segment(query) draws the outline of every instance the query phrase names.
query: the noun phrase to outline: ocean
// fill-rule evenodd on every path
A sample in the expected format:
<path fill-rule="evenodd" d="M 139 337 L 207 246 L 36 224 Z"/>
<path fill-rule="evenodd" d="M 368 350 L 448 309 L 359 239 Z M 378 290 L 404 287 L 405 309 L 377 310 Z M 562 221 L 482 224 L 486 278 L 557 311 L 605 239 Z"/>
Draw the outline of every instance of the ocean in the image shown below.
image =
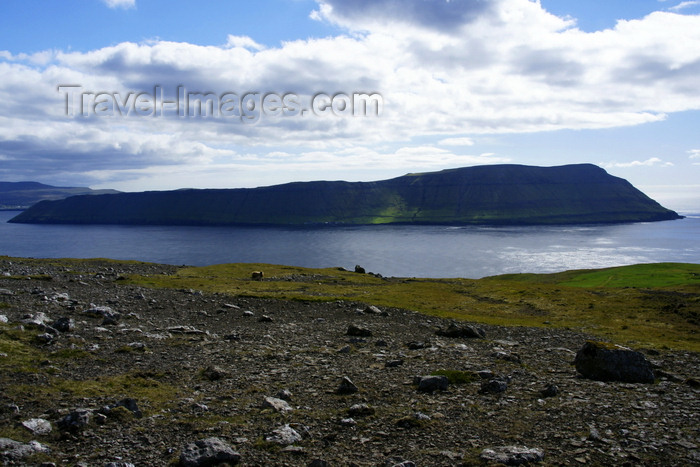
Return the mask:
<path fill-rule="evenodd" d="M 601 225 L 492 227 L 486 226 L 340 226 L 293 228 L 279 227 L 213 227 L 8 224 L 17 211 L 0 211 L 0 255 L 42 258 L 104 258 L 136 260 L 177 265 L 205 265 L 235 262 L 268 263 L 312 267 L 344 267 L 352 270 L 357 263 L 370 272 L 399 277 L 476 278 L 500 274 L 530 272 L 541 273 L 655 262 L 679 262 L 700 263 L 700 215 L 691 215 L 681 220 L 647 223 Z"/>

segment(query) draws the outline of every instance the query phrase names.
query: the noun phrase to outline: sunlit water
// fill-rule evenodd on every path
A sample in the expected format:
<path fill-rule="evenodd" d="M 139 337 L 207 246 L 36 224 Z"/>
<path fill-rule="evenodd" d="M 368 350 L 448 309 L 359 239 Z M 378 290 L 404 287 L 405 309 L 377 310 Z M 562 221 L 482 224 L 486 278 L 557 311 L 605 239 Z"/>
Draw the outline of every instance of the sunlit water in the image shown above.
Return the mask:
<path fill-rule="evenodd" d="M 650 223 L 604 225 L 510 227 L 370 226 L 307 228 L 193 227 L 171 226 L 43 225 L 6 223 L 18 212 L 0 212 L 0 255 L 46 258 L 62 257 L 131 259 L 179 265 L 203 265 L 233 262 L 259 262 L 314 267 L 353 267 L 358 263 L 370 271 L 389 276 L 416 277 L 458 277 L 475 278 L 506 273 L 529 272 L 555 272 L 569 269 L 594 268 L 652 262 L 683 262 L 700 263 L 700 216 L 690 216 L 682 220 Z"/>

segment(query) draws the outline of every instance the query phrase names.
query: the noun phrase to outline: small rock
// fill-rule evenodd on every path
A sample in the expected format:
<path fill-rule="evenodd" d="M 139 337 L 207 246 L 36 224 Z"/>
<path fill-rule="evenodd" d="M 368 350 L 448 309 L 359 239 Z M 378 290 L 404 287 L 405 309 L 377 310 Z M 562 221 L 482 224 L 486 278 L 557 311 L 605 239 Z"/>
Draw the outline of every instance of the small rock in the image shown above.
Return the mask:
<path fill-rule="evenodd" d="M 273 318 L 267 315 L 263 315 L 257 320 L 260 322 L 273 322 Z"/>
<path fill-rule="evenodd" d="M 307 464 L 307 467 L 330 467 L 330 465 L 327 461 L 319 459 L 315 459 L 313 460 Z"/>
<path fill-rule="evenodd" d="M 94 306 L 84 311 L 84 313 L 89 315 L 103 318 L 103 322 L 102 325 L 113 325 L 117 324 L 121 316 L 118 312 L 107 306 Z"/>
<path fill-rule="evenodd" d="M 180 467 L 201 467 L 217 465 L 223 463 L 237 464 L 240 460 L 240 455 L 236 452 L 227 444 L 219 438 L 212 437 L 191 443 L 185 446 L 180 456 Z"/>
<path fill-rule="evenodd" d="M 66 317 L 61 317 L 55 321 L 52 325 L 53 328 L 60 332 L 72 332 L 75 328 L 75 323 L 73 319 Z"/>
<path fill-rule="evenodd" d="M 277 398 L 288 402 L 292 400 L 293 395 L 290 391 L 286 389 L 281 389 L 276 395 Z"/>
<path fill-rule="evenodd" d="M 58 427 L 63 431 L 76 432 L 82 431 L 89 424 L 92 414 L 91 410 L 85 409 L 76 409 L 61 419 L 57 423 Z"/>
<path fill-rule="evenodd" d="M 388 368 L 392 368 L 397 367 L 403 365 L 404 361 L 401 359 L 397 359 L 399 360 L 392 360 L 385 362 L 385 367 Z"/>
<path fill-rule="evenodd" d="M 202 377 L 210 381 L 218 381 L 224 379 L 228 376 L 227 372 L 223 369 L 217 366 L 211 366 L 204 368 L 201 372 Z"/>
<path fill-rule="evenodd" d="M 479 393 L 484 394 L 495 394 L 504 392 L 507 390 L 508 382 L 498 379 L 492 379 L 483 383 L 482 384 Z"/>
<path fill-rule="evenodd" d="M 418 383 L 418 390 L 424 392 L 429 392 L 431 393 L 437 390 L 447 390 L 449 385 L 449 381 L 447 377 L 443 375 L 436 376 L 429 376 L 421 377 Z"/>
<path fill-rule="evenodd" d="M 544 398 L 554 397 L 559 394 L 559 387 L 554 384 L 548 384 L 545 388 L 540 391 L 541 396 Z"/>
<path fill-rule="evenodd" d="M 274 430 L 271 434 L 266 437 L 266 441 L 282 445 L 290 445 L 299 442 L 303 439 L 301 435 L 288 424 Z"/>
<path fill-rule="evenodd" d="M 356 404 L 352 406 L 348 409 L 348 414 L 352 417 L 358 417 L 374 415 L 375 413 L 375 409 L 367 404 L 363 403 L 359 403 L 361 404 Z"/>
<path fill-rule="evenodd" d="M 336 390 L 336 394 L 345 395 L 353 394 L 359 391 L 357 386 L 347 377 L 343 377 L 339 386 Z"/>
<path fill-rule="evenodd" d="M 31 419 L 22 422 L 22 426 L 34 434 L 39 435 L 44 435 L 48 434 L 52 431 L 52 427 L 49 421 L 39 418 Z"/>
<path fill-rule="evenodd" d="M 271 408 L 277 412 L 284 413 L 293 411 L 293 408 L 284 400 L 272 397 L 265 397 L 262 406 L 265 408 Z"/>
<path fill-rule="evenodd" d="M 469 325 L 457 325 L 456 323 L 452 323 L 445 329 L 440 329 L 435 333 L 440 336 L 452 338 L 484 338 L 486 334 L 484 330 L 475 326 Z"/>
<path fill-rule="evenodd" d="M 369 337 L 373 336 L 371 330 L 352 324 L 348 327 L 346 334 L 346 335 L 350 336 L 361 337 Z"/>
<path fill-rule="evenodd" d="M 365 274 L 365 269 L 359 265 L 356 265 L 354 269 L 354 272 L 362 274 Z"/>
<path fill-rule="evenodd" d="M 480 454 L 481 459 L 490 462 L 507 465 L 519 465 L 531 463 L 540 462 L 544 460 L 544 451 L 540 449 L 534 449 L 518 446 L 502 446 L 485 449 Z"/>

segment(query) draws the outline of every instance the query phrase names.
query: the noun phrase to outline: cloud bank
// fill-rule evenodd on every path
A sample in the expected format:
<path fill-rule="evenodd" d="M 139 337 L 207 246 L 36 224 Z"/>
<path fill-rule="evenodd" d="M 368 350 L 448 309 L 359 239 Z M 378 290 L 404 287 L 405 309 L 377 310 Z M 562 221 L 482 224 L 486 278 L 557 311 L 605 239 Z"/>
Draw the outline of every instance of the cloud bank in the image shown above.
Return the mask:
<path fill-rule="evenodd" d="M 669 113 L 700 109 L 697 77 L 700 72 L 700 17 L 659 10 L 639 20 L 619 21 L 614 28 L 588 34 L 576 28 L 574 21 L 549 14 L 539 3 L 527 0 L 407 0 L 356 1 L 320 0 L 312 17 L 342 27 L 343 33 L 333 37 L 293 41 L 265 48 L 252 38 L 230 35 L 218 47 L 166 41 L 126 42 L 86 52 L 51 50 L 32 55 L 0 53 L 0 101 L 4 103 L 0 115 L 0 175 L 21 174 L 24 179 L 40 179 L 50 172 L 59 181 L 80 174 L 87 183 L 125 187 L 154 182 L 153 174 L 160 173 L 170 186 L 198 172 L 228 186 L 244 185 L 243 175 L 285 167 L 285 175 L 331 169 L 339 173 L 345 167 L 384 169 L 399 167 L 429 168 L 510 161 L 506 156 L 469 153 L 475 138 L 485 135 L 628 126 L 663 120 Z M 302 104 L 318 93 L 379 93 L 384 100 L 380 117 L 296 116 L 268 116 L 249 124 L 230 118 L 182 118 L 173 114 L 151 117 L 66 117 L 64 97 L 56 88 L 63 84 L 79 84 L 84 91 L 126 95 L 160 88 L 169 100 L 175 96 L 179 85 L 204 94 L 294 93 Z M 134 0 L 104 0 L 111 7 L 134 7 Z M 628 165 L 657 165 L 661 160 L 650 159 Z"/>

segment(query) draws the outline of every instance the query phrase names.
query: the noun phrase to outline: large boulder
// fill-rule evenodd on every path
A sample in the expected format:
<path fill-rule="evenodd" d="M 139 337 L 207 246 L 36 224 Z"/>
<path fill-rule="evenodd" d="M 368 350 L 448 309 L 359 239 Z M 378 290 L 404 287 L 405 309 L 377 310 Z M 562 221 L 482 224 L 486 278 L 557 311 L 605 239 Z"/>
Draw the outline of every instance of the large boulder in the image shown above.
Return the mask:
<path fill-rule="evenodd" d="M 621 346 L 601 342 L 587 341 L 581 349 L 576 353 L 575 366 L 577 371 L 587 378 L 600 381 L 617 381 L 631 383 L 653 383 L 655 379 L 651 363 L 646 358 L 643 354 Z"/>

